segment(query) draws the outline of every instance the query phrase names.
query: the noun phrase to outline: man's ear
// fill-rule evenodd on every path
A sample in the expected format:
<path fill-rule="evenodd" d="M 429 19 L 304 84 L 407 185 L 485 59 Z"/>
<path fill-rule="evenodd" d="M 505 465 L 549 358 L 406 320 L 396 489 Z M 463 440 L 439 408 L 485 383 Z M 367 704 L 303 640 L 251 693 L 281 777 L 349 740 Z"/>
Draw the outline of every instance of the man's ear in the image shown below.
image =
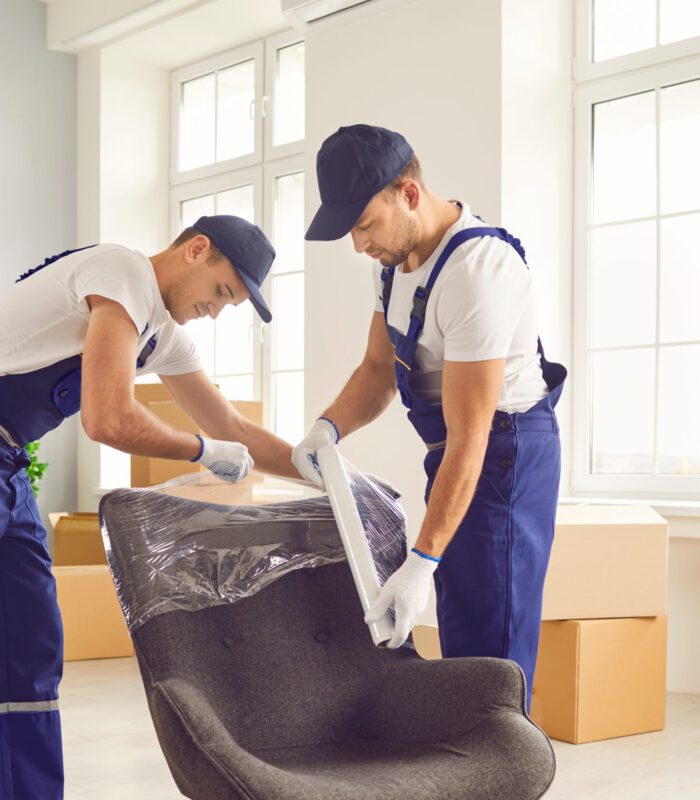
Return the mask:
<path fill-rule="evenodd" d="M 418 208 L 421 196 L 421 192 L 420 187 L 416 181 L 408 180 L 402 184 L 401 189 L 402 196 L 407 204 L 409 210 L 414 211 Z"/>
<path fill-rule="evenodd" d="M 199 234 L 188 241 L 185 248 L 184 255 L 186 263 L 194 263 L 211 245 L 209 238 L 202 234 Z"/>

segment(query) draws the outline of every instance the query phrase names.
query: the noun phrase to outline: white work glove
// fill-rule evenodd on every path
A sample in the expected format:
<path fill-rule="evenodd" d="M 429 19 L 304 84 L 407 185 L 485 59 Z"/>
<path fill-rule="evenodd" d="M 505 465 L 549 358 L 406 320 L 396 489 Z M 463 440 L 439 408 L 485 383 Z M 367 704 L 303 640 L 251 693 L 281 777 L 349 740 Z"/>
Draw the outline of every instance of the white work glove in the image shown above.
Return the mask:
<path fill-rule="evenodd" d="M 192 460 L 205 465 L 219 479 L 235 483 L 245 478 L 253 467 L 254 463 L 246 446 L 240 443 L 199 437 L 202 444 L 202 451 L 198 458 Z"/>
<path fill-rule="evenodd" d="M 364 619 L 367 624 L 377 622 L 392 605 L 394 609 L 394 629 L 392 637 L 386 646 L 393 649 L 400 647 L 408 637 L 419 615 L 426 607 L 433 578 L 433 574 L 438 565 L 437 561 L 426 558 L 411 550 L 403 565 L 392 574 L 382 588 L 377 598 L 365 615 Z"/>
<path fill-rule="evenodd" d="M 307 480 L 317 485 L 320 489 L 324 489 L 324 482 L 319 469 L 316 453 L 322 448 L 330 444 L 335 444 L 339 441 L 337 431 L 332 423 L 325 419 L 318 419 L 307 435 L 292 451 L 292 462 L 302 476 Z"/>

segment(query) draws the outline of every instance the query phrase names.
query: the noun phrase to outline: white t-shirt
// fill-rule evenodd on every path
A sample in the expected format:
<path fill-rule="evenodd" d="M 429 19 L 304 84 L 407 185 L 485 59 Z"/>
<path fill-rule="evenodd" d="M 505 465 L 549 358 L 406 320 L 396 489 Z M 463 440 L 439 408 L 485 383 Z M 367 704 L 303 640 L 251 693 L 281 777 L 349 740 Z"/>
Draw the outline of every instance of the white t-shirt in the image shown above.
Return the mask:
<path fill-rule="evenodd" d="M 417 344 L 416 363 L 410 375 L 410 387 L 423 399 L 431 403 L 441 403 L 443 360 L 468 362 L 505 358 L 505 377 L 497 408 L 510 413 L 526 411 L 548 394 L 537 350 L 537 332 L 533 279 L 530 271 L 512 246 L 496 237 L 479 237 L 462 244 L 452 253 L 436 281 L 427 304 L 424 328 Z M 388 323 L 402 334 L 407 334 L 415 289 L 425 285 L 438 258 L 452 236 L 464 228 L 485 225 L 472 215 L 468 205 L 460 201 L 451 201 L 462 207 L 461 216 L 447 232 L 431 256 L 414 272 L 402 272 L 401 265 L 395 270 L 388 316 Z M 377 262 L 374 272 L 377 311 L 383 311 L 381 265 Z"/>
<path fill-rule="evenodd" d="M 88 295 L 98 295 L 115 301 L 124 307 L 140 334 L 138 353 L 154 334 L 158 342 L 143 368 L 137 368 L 137 374 L 153 373 L 173 375 L 200 370 L 201 363 L 193 343 L 183 328 L 175 323 L 164 306 L 150 259 L 139 252 L 118 245 L 103 244 L 66 256 L 11 287 L 0 295 L 0 374 L 24 373 L 37 370 L 82 352 L 91 312 L 85 299 Z"/>

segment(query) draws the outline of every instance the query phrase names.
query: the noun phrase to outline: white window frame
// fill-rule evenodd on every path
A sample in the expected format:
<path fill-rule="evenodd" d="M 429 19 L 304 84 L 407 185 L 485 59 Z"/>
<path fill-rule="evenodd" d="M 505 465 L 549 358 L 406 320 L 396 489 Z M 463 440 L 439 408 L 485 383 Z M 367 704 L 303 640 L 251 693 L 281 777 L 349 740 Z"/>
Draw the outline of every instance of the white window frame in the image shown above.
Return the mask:
<path fill-rule="evenodd" d="M 303 154 L 305 140 L 303 139 L 281 145 L 273 145 L 274 137 L 273 125 L 274 121 L 274 105 L 275 101 L 277 72 L 276 67 L 277 54 L 279 50 L 303 42 L 305 38 L 298 31 L 288 30 L 270 37 L 266 38 L 265 73 L 265 93 L 263 101 L 263 112 L 265 135 L 265 160 L 269 161 L 279 158 L 284 158 L 294 155 Z"/>
<path fill-rule="evenodd" d="M 694 56 L 663 63 L 656 59 L 644 67 L 614 75 L 603 73 L 598 79 L 577 83 L 574 88 L 575 130 L 574 269 L 574 291 L 573 428 L 572 491 L 579 496 L 647 498 L 651 496 L 661 499 L 696 500 L 700 497 L 700 475 L 615 475 L 590 473 L 590 399 L 587 349 L 590 337 L 589 314 L 589 228 L 592 203 L 592 171 L 593 107 L 600 103 L 643 92 L 653 91 L 657 93 L 657 131 L 659 120 L 658 94 L 663 87 L 700 79 L 700 38 L 688 41 L 696 42 L 696 52 Z M 666 216 L 657 214 L 649 219 L 656 219 L 657 228 L 657 327 L 658 323 L 658 272 L 660 264 L 659 221 Z M 675 345 L 660 345 L 656 336 L 657 369 L 655 383 L 658 403 L 658 354 L 661 347 Z M 658 138 L 656 164 L 658 193 L 659 143 Z M 590 6 L 591 0 L 580 0 L 579 6 Z M 656 414 L 654 424 L 656 440 Z"/>
<path fill-rule="evenodd" d="M 657 38 L 655 47 L 597 62 L 593 62 L 593 0 L 576 0 L 575 15 L 575 52 L 574 77 L 577 82 L 589 81 L 651 66 L 663 64 L 672 60 L 692 56 L 700 52 L 700 36 L 662 45 L 659 41 L 660 23 L 660 0 L 656 0 Z"/>
<path fill-rule="evenodd" d="M 180 204 L 184 201 L 253 184 L 254 208 L 255 219 L 259 221 L 263 219 L 263 171 L 262 166 L 256 166 L 225 173 L 174 186 L 171 191 L 170 225 L 173 239 L 181 232 Z M 264 324 L 258 314 L 254 312 L 252 328 L 249 332 L 253 346 L 253 399 L 259 401 L 264 396 L 262 376 L 263 367 L 262 340 L 262 328 Z M 219 373 L 216 369 L 212 378 L 215 382 L 220 378 L 236 376 L 231 374 Z"/>
<path fill-rule="evenodd" d="M 263 217 L 265 230 L 272 236 L 274 229 L 275 194 L 274 190 L 275 180 L 286 175 L 304 172 L 304 155 L 297 155 L 274 161 L 265 165 L 264 176 L 265 185 L 264 192 L 265 204 Z M 263 330 L 262 341 L 263 362 L 262 366 L 263 384 L 263 396 L 270 399 L 270 403 L 264 403 L 263 408 L 265 424 L 268 428 L 273 429 L 276 412 L 272 390 L 273 365 L 272 360 L 272 335 L 267 330 Z M 263 287 L 263 294 L 267 302 L 271 305 L 272 272 Z M 305 268 L 296 271 L 283 273 L 284 275 L 305 274 Z M 304 366 L 300 371 L 305 372 L 305 359 Z"/>
<path fill-rule="evenodd" d="M 213 56 L 173 72 L 171 78 L 171 170 L 170 215 L 171 234 L 174 239 L 181 231 L 180 204 L 184 201 L 253 183 L 256 222 L 272 237 L 274 217 L 274 181 L 283 175 L 305 171 L 304 156 L 305 139 L 276 146 L 272 145 L 277 50 L 305 41 L 302 33 L 290 29 L 255 42 Z M 182 83 L 251 59 L 256 59 L 254 112 L 256 124 L 254 153 L 187 171 L 178 171 L 181 94 Z M 272 388 L 272 339 L 267 325 L 255 313 L 252 333 L 254 348 L 254 400 L 263 402 L 264 425 L 274 430 L 275 412 Z M 263 295 L 268 303 L 272 300 L 270 275 L 263 286 Z M 226 377 L 215 372 L 213 378 Z"/>
<path fill-rule="evenodd" d="M 179 170 L 180 134 L 179 114 L 182 84 L 193 79 L 251 60 L 255 61 L 255 98 L 263 97 L 264 79 L 263 75 L 264 67 L 264 41 L 260 40 L 211 57 L 173 72 L 171 78 L 171 186 L 212 176 L 260 163 L 263 159 L 263 110 L 260 103 L 253 100 L 251 109 L 255 123 L 254 149 L 253 153 L 189 170 Z"/>

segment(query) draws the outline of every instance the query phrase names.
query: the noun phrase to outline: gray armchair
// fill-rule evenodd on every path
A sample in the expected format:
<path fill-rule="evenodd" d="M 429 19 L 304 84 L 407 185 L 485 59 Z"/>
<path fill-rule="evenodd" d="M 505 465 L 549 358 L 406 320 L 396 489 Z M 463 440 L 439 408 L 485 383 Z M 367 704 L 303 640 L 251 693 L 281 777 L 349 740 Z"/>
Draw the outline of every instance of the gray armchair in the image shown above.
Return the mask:
<path fill-rule="evenodd" d="M 289 537 L 289 523 L 254 520 L 225 527 L 237 510 L 125 489 L 107 494 L 100 509 L 110 564 L 133 638 L 150 709 L 161 746 L 180 792 L 194 800 L 532 800 L 544 795 L 554 776 L 554 755 L 546 735 L 525 715 L 525 677 L 515 662 L 485 657 L 426 661 L 406 647 L 396 651 L 374 648 L 363 620 L 362 608 L 324 497 L 315 502 L 318 513 L 294 533 L 296 548 L 311 554 L 323 551 L 322 565 L 290 570 L 249 596 L 186 610 L 157 602 L 158 613 L 133 615 L 140 590 L 129 577 L 133 569 L 146 581 L 141 551 L 158 549 L 148 535 L 149 524 L 163 530 L 163 508 L 180 521 L 195 509 L 209 527 L 186 532 L 188 559 L 199 558 L 213 535 L 220 549 L 222 533 L 231 544 L 258 536 L 268 542 Z M 171 582 L 175 560 L 161 549 L 155 570 L 160 584 Z"/>

